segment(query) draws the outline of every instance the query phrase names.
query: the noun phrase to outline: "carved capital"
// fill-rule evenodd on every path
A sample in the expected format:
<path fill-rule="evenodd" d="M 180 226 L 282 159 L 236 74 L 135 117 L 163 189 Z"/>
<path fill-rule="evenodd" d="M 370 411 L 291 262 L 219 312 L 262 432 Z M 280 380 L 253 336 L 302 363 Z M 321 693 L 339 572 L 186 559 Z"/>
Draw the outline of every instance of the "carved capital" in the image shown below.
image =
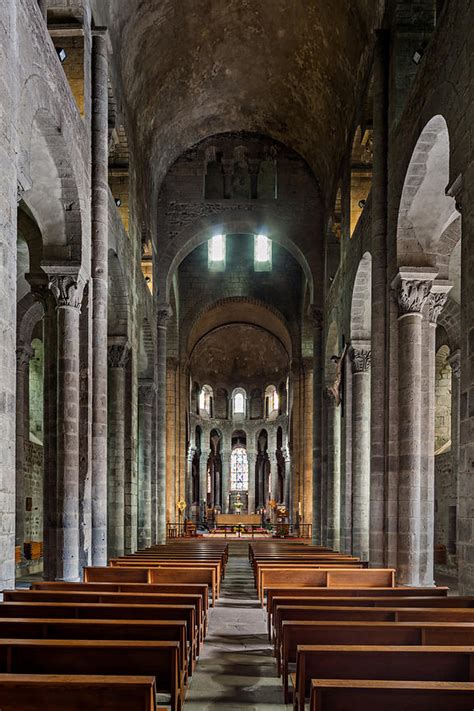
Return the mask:
<path fill-rule="evenodd" d="M 148 405 L 152 405 L 155 397 L 156 389 L 154 382 L 151 380 L 140 380 L 138 389 L 139 399 L 142 404 Z"/>
<path fill-rule="evenodd" d="M 448 294 L 447 292 L 435 292 L 431 291 L 428 298 L 428 315 L 430 323 L 436 325 L 438 318 L 444 307 L 446 303 Z"/>
<path fill-rule="evenodd" d="M 117 343 L 112 343 L 108 345 L 108 361 L 109 367 L 114 368 L 125 368 L 128 362 L 130 354 L 130 345 L 128 341 Z"/>
<path fill-rule="evenodd" d="M 45 315 L 54 313 L 56 308 L 56 302 L 54 296 L 51 291 L 48 282 L 46 274 L 27 274 L 26 278 L 30 285 L 32 294 L 34 298 L 42 307 Z"/>
<path fill-rule="evenodd" d="M 371 361 L 371 352 L 370 348 L 359 347 L 357 346 L 352 346 L 350 351 L 350 355 L 352 364 L 352 373 L 364 373 L 370 371 Z"/>
<path fill-rule="evenodd" d="M 171 317 L 173 312 L 170 303 L 162 303 L 157 305 L 156 314 L 156 318 L 157 326 L 160 327 L 166 328 L 169 320 Z"/>
<path fill-rule="evenodd" d="M 85 284 L 80 274 L 55 274 L 50 276 L 49 281 L 49 288 L 55 299 L 57 308 L 71 308 L 80 311 L 83 293 Z"/>
<path fill-rule="evenodd" d="M 396 292 L 399 309 L 399 315 L 402 316 L 409 314 L 421 313 L 423 308 L 427 302 L 430 292 L 432 282 L 427 280 L 411 279 L 407 279 L 401 278 Z"/>
<path fill-rule="evenodd" d="M 33 355 L 33 350 L 29 347 L 24 344 L 17 347 L 16 352 L 16 359 L 17 369 L 21 369 L 27 367 L 31 358 Z"/>

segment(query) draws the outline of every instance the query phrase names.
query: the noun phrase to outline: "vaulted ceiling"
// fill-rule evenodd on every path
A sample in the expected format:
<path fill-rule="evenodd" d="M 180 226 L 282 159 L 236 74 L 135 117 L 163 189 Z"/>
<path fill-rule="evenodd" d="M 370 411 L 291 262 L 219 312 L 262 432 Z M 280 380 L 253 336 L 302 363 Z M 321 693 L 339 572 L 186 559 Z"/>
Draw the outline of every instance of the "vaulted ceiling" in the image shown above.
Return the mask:
<path fill-rule="evenodd" d="M 186 149 L 201 139 L 222 132 L 239 130 L 256 131 L 281 141 L 301 154 L 312 168 L 324 193 L 331 191 L 367 76 L 373 44 L 373 31 L 380 23 L 384 0 L 171 0 L 94 0 L 96 20 L 108 26 L 115 58 L 113 72 L 121 90 L 131 143 L 141 157 L 156 190 L 171 163 Z"/>

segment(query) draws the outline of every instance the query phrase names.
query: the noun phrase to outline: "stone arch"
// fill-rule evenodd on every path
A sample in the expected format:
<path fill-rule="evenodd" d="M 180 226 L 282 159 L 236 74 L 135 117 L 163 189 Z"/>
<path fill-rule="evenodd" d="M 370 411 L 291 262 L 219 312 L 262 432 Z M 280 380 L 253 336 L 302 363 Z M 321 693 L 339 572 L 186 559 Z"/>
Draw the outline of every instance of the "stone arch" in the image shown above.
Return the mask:
<path fill-rule="evenodd" d="M 108 254 L 108 335 L 125 337 L 129 337 L 129 310 L 130 302 L 122 266 L 117 255 L 113 250 L 109 249 Z"/>
<path fill-rule="evenodd" d="M 399 262 L 417 265 L 428 257 L 432 266 L 436 266 L 442 235 L 450 225 L 458 216 L 454 199 L 445 194 L 449 181 L 450 159 L 450 144 L 448 127 L 445 118 L 439 113 L 430 119 L 422 130 L 414 148 L 405 176 L 398 212 L 397 235 Z"/>
<path fill-rule="evenodd" d="M 355 279 L 352 293 L 351 310 L 351 322 L 350 326 L 351 340 L 354 341 L 370 342 L 371 336 L 371 280 L 372 262 L 370 253 L 366 252 L 361 258 Z"/>
<path fill-rule="evenodd" d="M 29 126 L 27 157 L 20 168 L 20 181 L 23 191 L 23 199 L 33 215 L 43 237 L 43 259 L 45 263 L 61 261 L 80 265 L 82 258 L 83 220 L 79 184 L 74 171 L 74 161 L 69 151 L 67 138 L 62 131 L 63 122 L 52 106 L 37 108 Z"/>
<path fill-rule="evenodd" d="M 299 264 L 308 282 L 312 302 L 314 294 L 314 280 L 310 265 L 305 255 L 284 229 L 277 216 L 272 216 L 253 205 L 249 204 L 248 208 L 236 210 L 223 209 L 200 218 L 191 224 L 184 227 L 180 237 L 180 245 L 172 244 L 164 251 L 161 262 L 158 266 L 157 287 L 168 301 L 174 276 L 180 264 L 195 248 L 208 241 L 212 234 L 259 234 L 263 233 L 290 253 Z"/>
<path fill-rule="evenodd" d="M 218 301 L 206 307 L 196 318 L 189 332 L 187 352 L 191 354 L 195 346 L 202 337 L 219 327 L 231 323 L 249 323 L 260 327 L 272 333 L 283 345 L 290 359 L 293 347 L 288 325 L 280 312 L 264 302 L 244 297 L 230 297 Z"/>

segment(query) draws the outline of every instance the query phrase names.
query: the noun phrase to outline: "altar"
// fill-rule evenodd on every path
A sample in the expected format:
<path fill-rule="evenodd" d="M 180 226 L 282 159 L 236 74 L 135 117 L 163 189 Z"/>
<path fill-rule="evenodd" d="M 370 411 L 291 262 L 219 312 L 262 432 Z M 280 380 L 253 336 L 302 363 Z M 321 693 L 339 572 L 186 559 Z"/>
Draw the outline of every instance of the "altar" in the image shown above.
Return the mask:
<path fill-rule="evenodd" d="M 237 526 L 241 525 L 246 526 L 257 526 L 261 525 L 261 514 L 221 514 L 216 514 L 216 526 Z"/>

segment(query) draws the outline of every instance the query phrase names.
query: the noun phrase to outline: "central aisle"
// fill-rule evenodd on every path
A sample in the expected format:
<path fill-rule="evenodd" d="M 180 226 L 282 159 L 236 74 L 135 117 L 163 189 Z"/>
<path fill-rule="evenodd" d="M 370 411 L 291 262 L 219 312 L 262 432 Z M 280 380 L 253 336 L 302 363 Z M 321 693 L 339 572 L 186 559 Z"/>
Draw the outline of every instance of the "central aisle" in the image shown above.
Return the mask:
<path fill-rule="evenodd" d="M 185 711 L 284 711 L 291 708 L 282 703 L 282 686 L 276 674 L 276 666 L 267 637 L 264 614 L 257 600 L 251 569 L 248 560 L 248 544 L 233 542 L 228 545 L 230 555 L 225 579 L 221 588 L 221 597 L 215 608 L 210 610 L 209 631 L 190 688 L 185 705 Z"/>

